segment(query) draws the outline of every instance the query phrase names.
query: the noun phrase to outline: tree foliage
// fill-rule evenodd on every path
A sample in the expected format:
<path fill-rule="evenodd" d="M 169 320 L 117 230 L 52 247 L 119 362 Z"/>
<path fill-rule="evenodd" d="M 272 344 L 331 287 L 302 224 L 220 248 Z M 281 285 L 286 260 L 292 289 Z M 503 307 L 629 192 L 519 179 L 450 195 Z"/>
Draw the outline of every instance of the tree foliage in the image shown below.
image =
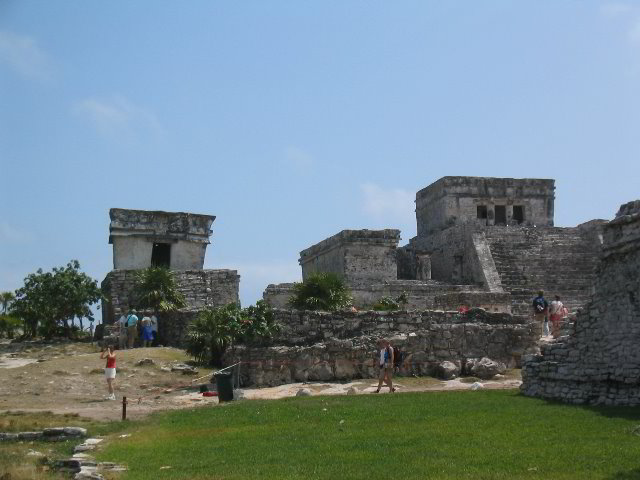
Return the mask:
<path fill-rule="evenodd" d="M 158 312 L 168 312 L 177 310 L 186 306 L 184 295 L 178 289 L 174 275 L 169 269 L 162 267 L 152 267 L 136 272 L 136 276 L 134 289 L 135 307 L 141 309 L 148 309 Z"/>
<path fill-rule="evenodd" d="M 102 299 L 102 293 L 96 281 L 81 271 L 78 260 L 73 260 L 65 267 L 53 268 L 51 272 L 44 272 L 39 268 L 36 273 L 28 275 L 24 281 L 24 286 L 15 292 L 15 299 L 12 303 L 10 310 L 13 315 L 21 319 L 24 323 L 24 335 L 29 336 L 35 336 L 39 325 L 43 334 L 48 338 L 55 334 L 58 327 L 62 327 L 68 336 L 72 333 L 69 323 L 76 317 L 93 319 L 92 305 Z"/>
<path fill-rule="evenodd" d="M 352 298 L 348 289 L 343 279 L 335 273 L 313 273 L 301 283 L 295 283 L 293 287 L 293 294 L 288 303 L 289 306 L 300 310 L 314 310 L 333 311 L 345 308 L 351 305 Z"/>
<path fill-rule="evenodd" d="M 235 302 L 222 307 L 209 308 L 201 312 L 188 327 L 186 339 L 186 352 L 201 363 L 221 367 L 223 354 L 232 344 L 252 342 L 268 338 L 280 329 L 275 322 L 273 313 L 270 307 L 263 301 L 258 301 L 256 305 L 243 309 Z"/>
<path fill-rule="evenodd" d="M 0 292 L 0 303 L 2 306 L 2 312 L 3 314 L 7 314 L 10 305 L 15 299 L 15 295 L 14 293 L 9 291 L 4 291 L 6 292 Z"/>
<path fill-rule="evenodd" d="M 10 339 L 14 338 L 15 335 L 19 328 L 21 323 L 19 319 L 13 316 L 8 314 L 2 313 L 0 316 L 0 337 L 4 336 Z"/>

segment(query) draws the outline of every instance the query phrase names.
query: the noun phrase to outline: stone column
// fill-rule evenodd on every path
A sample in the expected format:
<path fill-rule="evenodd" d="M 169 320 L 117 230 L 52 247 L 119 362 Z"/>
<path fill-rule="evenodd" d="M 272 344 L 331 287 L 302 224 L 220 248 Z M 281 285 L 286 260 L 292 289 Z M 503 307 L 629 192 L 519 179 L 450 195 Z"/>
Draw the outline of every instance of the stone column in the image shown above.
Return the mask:
<path fill-rule="evenodd" d="M 431 258 L 430 254 L 416 254 L 416 262 L 417 266 L 416 271 L 416 279 L 424 281 L 431 280 Z"/>

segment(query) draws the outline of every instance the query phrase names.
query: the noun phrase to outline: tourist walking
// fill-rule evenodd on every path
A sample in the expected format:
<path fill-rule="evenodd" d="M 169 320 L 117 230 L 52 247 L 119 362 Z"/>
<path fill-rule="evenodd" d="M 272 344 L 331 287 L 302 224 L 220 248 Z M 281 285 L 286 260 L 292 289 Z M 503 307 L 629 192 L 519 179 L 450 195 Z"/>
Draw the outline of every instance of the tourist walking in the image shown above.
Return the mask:
<path fill-rule="evenodd" d="M 534 317 L 536 324 L 539 325 L 541 336 L 545 336 L 545 329 L 545 325 L 546 318 L 548 311 L 548 303 L 544 297 L 544 292 L 540 290 L 537 297 L 532 302 Z"/>
<path fill-rule="evenodd" d="M 109 395 L 105 398 L 108 400 L 116 400 L 113 386 L 113 382 L 116 376 L 116 358 L 114 350 L 114 347 L 110 345 L 107 349 L 102 351 L 100 356 L 101 360 L 106 358 L 106 366 L 104 370 L 105 376 L 107 382 L 108 390 Z"/>
<path fill-rule="evenodd" d="M 389 341 L 382 339 L 379 343 L 379 383 L 375 393 L 379 393 L 385 379 L 391 393 L 395 392 L 392 381 L 394 361 L 394 353 Z"/>
<path fill-rule="evenodd" d="M 133 308 L 127 318 L 127 344 L 129 349 L 134 348 L 134 343 L 137 336 L 137 328 L 138 318 L 136 315 L 137 311 Z"/>
<path fill-rule="evenodd" d="M 556 295 L 554 300 L 551 303 L 549 307 L 549 319 L 551 323 L 552 327 L 551 333 L 554 338 L 558 336 L 562 321 L 565 316 L 566 309 L 561 301 L 560 296 Z"/>

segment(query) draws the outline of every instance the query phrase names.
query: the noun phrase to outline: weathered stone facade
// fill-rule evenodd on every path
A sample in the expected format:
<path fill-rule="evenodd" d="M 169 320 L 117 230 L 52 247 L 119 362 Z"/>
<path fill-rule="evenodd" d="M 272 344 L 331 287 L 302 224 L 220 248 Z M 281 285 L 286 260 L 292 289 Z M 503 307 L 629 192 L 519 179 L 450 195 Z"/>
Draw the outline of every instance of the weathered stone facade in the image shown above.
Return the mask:
<path fill-rule="evenodd" d="M 524 225 L 553 226 L 555 187 L 553 179 L 526 179 L 446 176 L 419 191 L 416 196 L 416 205 L 417 231 L 420 237 L 456 225 L 469 223 L 482 226 L 489 225 Z"/>
<path fill-rule="evenodd" d="M 174 271 L 173 274 L 179 291 L 184 295 L 187 306 L 183 311 L 189 311 L 200 310 L 206 307 L 211 307 L 225 305 L 239 302 L 238 294 L 240 277 L 235 270 L 207 270 Z M 107 274 L 101 285 L 106 298 L 102 305 L 103 323 L 111 323 L 127 312 L 130 307 L 135 304 L 133 294 L 136 270 L 113 270 Z"/>
<path fill-rule="evenodd" d="M 439 311 L 405 312 L 367 312 L 355 313 L 347 312 L 331 313 L 278 310 L 276 316 L 283 329 L 271 342 L 271 346 L 237 346 L 226 354 L 225 363 L 243 362 L 240 370 L 241 382 L 244 386 L 275 385 L 296 381 L 325 381 L 375 377 L 377 373 L 373 357 L 379 337 L 388 338 L 407 355 L 401 370 L 401 374 L 435 375 L 443 362 L 453 362 L 458 375 L 465 370 L 467 363 L 487 357 L 511 367 L 519 366 L 521 358 L 535 342 L 536 332 L 531 324 L 508 314 L 493 314 L 477 309 L 464 314 Z"/>
<path fill-rule="evenodd" d="M 397 272 L 395 250 L 400 239 L 400 230 L 387 229 L 385 230 L 344 230 L 300 252 L 299 262 L 302 268 L 302 276 L 304 280 L 313 272 L 331 272 L 340 275 L 350 286 L 367 285 L 397 279 Z"/>
<path fill-rule="evenodd" d="M 211 228 L 215 216 L 176 212 L 133 210 L 112 208 L 109 213 L 111 221 L 110 226 L 109 244 L 113 244 L 113 259 L 114 269 L 143 269 L 155 265 L 165 266 L 174 270 L 191 270 L 203 268 L 206 248 L 210 242 Z"/>
<path fill-rule="evenodd" d="M 640 200 L 622 205 L 615 219 L 605 225 L 603 233 L 604 241 L 600 262 L 596 271 L 595 292 L 591 300 L 567 327 L 566 335 L 554 342 L 542 347 L 542 353 L 526 360 L 523 369 L 522 392 L 527 395 L 558 399 L 572 403 L 632 405 L 640 405 Z"/>
<path fill-rule="evenodd" d="M 605 221 L 596 221 L 587 228 L 580 226 L 571 228 L 551 227 L 513 227 L 461 225 L 448 228 L 425 237 L 414 237 L 406 247 L 401 247 L 403 263 L 397 268 L 408 278 L 415 274 L 415 266 L 409 262 L 422 252 L 430 252 L 432 279 L 447 283 L 474 284 L 489 292 L 507 292 L 511 294 L 513 314 L 528 316 L 531 310 L 530 303 L 538 290 L 543 289 L 547 296 L 560 295 L 564 303 L 573 310 L 584 304 L 591 293 L 600 247 L 599 233 Z"/>

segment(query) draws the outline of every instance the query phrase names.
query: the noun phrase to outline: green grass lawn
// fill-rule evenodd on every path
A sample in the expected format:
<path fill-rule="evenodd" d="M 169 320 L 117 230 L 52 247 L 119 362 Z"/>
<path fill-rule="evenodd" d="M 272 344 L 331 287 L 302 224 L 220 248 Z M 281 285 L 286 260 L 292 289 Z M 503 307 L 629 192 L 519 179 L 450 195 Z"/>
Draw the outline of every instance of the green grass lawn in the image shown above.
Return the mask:
<path fill-rule="evenodd" d="M 640 423 L 640 409 L 577 407 L 524 397 L 513 391 L 479 391 L 293 398 L 274 401 L 242 401 L 223 406 L 159 414 L 139 423 L 130 424 L 128 439 L 113 438 L 99 455 L 100 459 L 127 464 L 131 470 L 122 479 L 169 479 L 324 478 L 331 479 L 352 478 L 535 479 L 640 479 L 640 437 L 633 432 Z"/>

